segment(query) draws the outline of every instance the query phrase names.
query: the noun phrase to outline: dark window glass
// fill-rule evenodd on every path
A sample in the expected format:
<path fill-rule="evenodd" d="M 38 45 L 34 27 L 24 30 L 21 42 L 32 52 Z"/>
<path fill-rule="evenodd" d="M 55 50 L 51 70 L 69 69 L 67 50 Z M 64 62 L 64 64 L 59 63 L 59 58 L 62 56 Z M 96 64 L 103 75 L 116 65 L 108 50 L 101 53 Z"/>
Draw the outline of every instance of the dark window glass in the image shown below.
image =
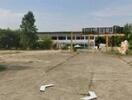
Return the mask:
<path fill-rule="evenodd" d="M 57 40 L 57 38 L 58 37 L 54 36 L 53 35 L 52 40 Z"/>
<path fill-rule="evenodd" d="M 75 38 L 78 40 L 82 39 L 78 36 Z"/>
<path fill-rule="evenodd" d="M 68 40 L 71 40 L 71 37 L 67 37 Z"/>
<path fill-rule="evenodd" d="M 71 39 L 70 35 L 69 37 L 67 37 L 68 40 L 72 40 Z M 73 41 L 75 39 L 74 35 L 73 37 Z"/>
<path fill-rule="evenodd" d="M 66 40 L 66 37 L 62 36 L 59 36 L 59 40 Z"/>
<path fill-rule="evenodd" d="M 79 37 L 82 39 L 80 40 L 84 40 L 84 36 Z"/>

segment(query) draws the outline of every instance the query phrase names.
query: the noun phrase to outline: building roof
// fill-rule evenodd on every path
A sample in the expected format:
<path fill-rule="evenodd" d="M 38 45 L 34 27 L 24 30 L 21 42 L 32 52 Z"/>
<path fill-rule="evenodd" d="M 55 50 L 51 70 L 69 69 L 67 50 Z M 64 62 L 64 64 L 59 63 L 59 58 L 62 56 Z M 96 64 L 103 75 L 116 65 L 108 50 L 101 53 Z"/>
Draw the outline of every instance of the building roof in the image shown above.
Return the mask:
<path fill-rule="evenodd" d="M 61 31 L 63 32 L 59 31 L 61 32 L 38 32 L 38 34 L 69 34 L 73 33 L 74 34 L 79 34 L 83 32 L 79 31 Z"/>

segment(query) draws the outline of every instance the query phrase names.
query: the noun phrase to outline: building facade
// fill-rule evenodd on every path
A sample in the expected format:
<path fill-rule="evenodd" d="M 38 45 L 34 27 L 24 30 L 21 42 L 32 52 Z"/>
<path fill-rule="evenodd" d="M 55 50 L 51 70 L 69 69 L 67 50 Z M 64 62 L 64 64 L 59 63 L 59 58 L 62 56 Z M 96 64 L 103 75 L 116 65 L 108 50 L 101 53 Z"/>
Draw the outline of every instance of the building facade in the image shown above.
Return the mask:
<path fill-rule="evenodd" d="M 123 33 L 123 27 L 118 26 L 114 26 L 112 27 L 101 27 L 83 28 L 82 31 L 75 32 L 38 32 L 38 37 L 39 35 L 40 39 L 44 37 L 51 37 L 53 41 L 54 44 L 58 44 L 57 45 L 58 48 L 62 48 L 62 47 L 71 43 L 71 33 L 72 33 L 73 36 L 72 41 L 73 45 L 80 45 L 84 47 L 84 48 L 87 47 L 89 46 L 87 45 L 91 45 L 91 47 L 94 47 L 95 45 L 95 41 L 96 37 L 100 36 L 98 35 L 103 36 L 105 36 L 105 34 L 115 34 L 119 33 L 117 34 Z M 89 39 L 88 34 L 92 34 L 92 37 L 91 35 Z"/>
<path fill-rule="evenodd" d="M 53 41 L 54 44 L 57 44 L 57 47 L 60 48 L 71 43 L 71 33 L 73 34 L 72 41 L 73 45 L 77 45 L 78 44 L 84 47 L 87 47 L 88 41 L 88 36 L 87 35 L 83 35 L 82 32 L 40 32 L 39 31 L 38 35 L 40 38 L 47 37 L 51 37 Z M 92 38 L 92 36 L 90 40 L 89 41 L 94 44 L 94 40 L 95 42 L 94 37 Z"/>

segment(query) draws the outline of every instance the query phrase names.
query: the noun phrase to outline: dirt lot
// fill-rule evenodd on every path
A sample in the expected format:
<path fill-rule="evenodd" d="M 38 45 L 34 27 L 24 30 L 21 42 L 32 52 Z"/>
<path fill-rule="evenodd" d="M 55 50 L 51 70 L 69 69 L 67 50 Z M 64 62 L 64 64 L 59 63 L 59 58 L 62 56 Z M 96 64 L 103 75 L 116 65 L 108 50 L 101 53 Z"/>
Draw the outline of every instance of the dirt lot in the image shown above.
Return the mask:
<path fill-rule="evenodd" d="M 95 91 L 98 97 L 98 100 L 132 100 L 132 56 L 126 57 L 118 57 L 110 55 L 99 53 L 87 53 L 71 54 L 66 52 L 54 51 L 0 51 L 0 64 L 6 65 L 7 69 L 4 71 L 0 72 L 0 100 L 79 100 L 87 94 L 89 90 Z M 39 89 L 41 85 L 50 83 L 56 84 L 55 86 L 47 89 L 46 92 L 40 92 Z"/>

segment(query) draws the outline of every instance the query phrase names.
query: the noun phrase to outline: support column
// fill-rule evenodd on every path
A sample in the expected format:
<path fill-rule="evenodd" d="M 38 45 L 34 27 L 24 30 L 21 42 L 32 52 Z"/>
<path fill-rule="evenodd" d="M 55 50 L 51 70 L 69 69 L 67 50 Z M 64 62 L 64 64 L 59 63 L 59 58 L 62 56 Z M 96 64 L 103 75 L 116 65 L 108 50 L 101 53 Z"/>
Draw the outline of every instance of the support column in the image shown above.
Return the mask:
<path fill-rule="evenodd" d="M 84 34 L 84 49 L 86 49 L 86 45 L 85 40 L 86 42 L 86 36 Z"/>
<path fill-rule="evenodd" d="M 90 35 L 88 35 L 88 49 L 90 49 Z"/>
<path fill-rule="evenodd" d="M 75 51 L 73 49 L 73 32 L 71 32 L 71 49 L 70 47 L 71 52 Z"/>
<path fill-rule="evenodd" d="M 94 34 L 94 36 L 94 49 L 95 47 L 95 41 L 96 39 Z"/>
<path fill-rule="evenodd" d="M 57 42 L 56 40 L 57 48 L 58 50 L 59 48 L 59 44 L 58 39 L 58 35 L 56 36 L 57 38 Z"/>
<path fill-rule="evenodd" d="M 106 34 L 106 53 L 108 51 L 108 47 L 109 39 L 108 34 Z"/>
<path fill-rule="evenodd" d="M 68 37 L 66 34 L 66 40 L 68 40 L 67 36 Z"/>

